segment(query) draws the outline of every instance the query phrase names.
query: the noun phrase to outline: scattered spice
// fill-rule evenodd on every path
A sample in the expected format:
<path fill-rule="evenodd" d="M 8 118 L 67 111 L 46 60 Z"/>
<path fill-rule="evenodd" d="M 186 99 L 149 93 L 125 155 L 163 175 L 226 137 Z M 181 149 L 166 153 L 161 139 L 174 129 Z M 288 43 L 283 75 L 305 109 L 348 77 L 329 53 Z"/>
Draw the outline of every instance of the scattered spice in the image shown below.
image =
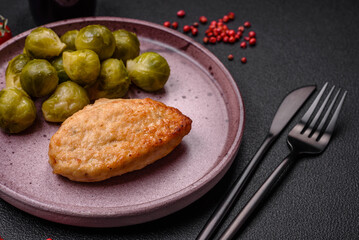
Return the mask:
<path fill-rule="evenodd" d="M 254 46 L 256 43 L 256 38 L 251 38 L 249 41 L 249 45 Z"/>
<path fill-rule="evenodd" d="M 183 10 L 179 10 L 177 13 L 177 15 L 178 17 L 183 18 L 185 15 L 185 11 Z"/>
<path fill-rule="evenodd" d="M 228 40 L 229 43 L 235 43 L 236 39 L 234 36 L 230 36 Z"/>
<path fill-rule="evenodd" d="M 240 32 L 238 32 L 238 34 L 237 32 L 235 36 L 236 40 L 238 40 L 242 37 L 242 33 Z"/>
<path fill-rule="evenodd" d="M 194 27 L 191 29 L 191 32 L 194 37 L 195 36 L 198 34 L 198 29 Z"/>
<path fill-rule="evenodd" d="M 228 30 L 226 31 L 227 35 L 232 36 L 233 36 L 235 35 L 235 31 L 233 30 Z"/>
<path fill-rule="evenodd" d="M 172 24 L 172 28 L 175 29 L 179 28 L 178 27 L 178 22 L 173 22 Z"/>
<path fill-rule="evenodd" d="M 253 31 L 250 31 L 248 34 L 248 35 L 250 38 L 254 38 L 256 35 L 257 34 Z"/>
<path fill-rule="evenodd" d="M 210 43 L 215 44 L 217 40 L 216 37 L 210 37 L 209 40 Z"/>
<path fill-rule="evenodd" d="M 251 27 L 251 23 L 248 21 L 246 21 L 241 25 L 233 29 L 227 26 L 227 24 L 235 19 L 235 13 L 230 12 L 217 20 L 213 20 L 209 22 L 209 26 L 205 30 L 203 40 L 202 40 L 204 44 L 219 44 L 220 42 L 234 44 L 239 41 L 241 49 L 246 49 L 248 45 L 252 46 L 256 45 L 256 31 L 249 31 L 248 35 L 244 36 L 245 29 Z M 200 16 L 197 23 L 196 21 L 190 25 L 183 25 L 183 33 L 190 33 L 194 36 L 198 36 L 200 28 L 200 24 L 205 24 L 209 21 L 206 16 Z M 166 21 L 163 25 L 167 27 L 171 27 L 176 30 L 180 24 L 177 22 L 173 22 Z M 186 14 L 184 10 L 180 10 L 176 13 L 178 17 L 183 18 Z M 228 60 L 233 60 L 234 58 L 233 54 L 228 54 Z M 241 59 L 241 63 L 246 63 L 247 59 L 243 56 Z M 243 37 L 243 41 L 239 40 Z"/>
<path fill-rule="evenodd" d="M 199 19 L 199 23 L 200 22 L 203 24 L 207 23 L 208 20 L 207 19 L 205 16 L 201 16 Z"/>
<path fill-rule="evenodd" d="M 244 24 L 244 27 L 248 28 L 251 27 L 251 23 L 248 21 L 247 20 Z"/>
<path fill-rule="evenodd" d="M 234 20 L 235 16 L 235 15 L 233 12 L 229 12 L 231 13 L 227 13 L 229 14 L 227 15 L 230 20 Z"/>
<path fill-rule="evenodd" d="M 185 25 L 183 28 L 183 32 L 185 32 L 185 33 L 190 31 L 191 29 L 192 28 L 188 25 Z"/>
<path fill-rule="evenodd" d="M 170 21 L 167 21 L 163 23 L 163 26 L 168 27 L 168 28 L 172 26 L 171 25 Z"/>

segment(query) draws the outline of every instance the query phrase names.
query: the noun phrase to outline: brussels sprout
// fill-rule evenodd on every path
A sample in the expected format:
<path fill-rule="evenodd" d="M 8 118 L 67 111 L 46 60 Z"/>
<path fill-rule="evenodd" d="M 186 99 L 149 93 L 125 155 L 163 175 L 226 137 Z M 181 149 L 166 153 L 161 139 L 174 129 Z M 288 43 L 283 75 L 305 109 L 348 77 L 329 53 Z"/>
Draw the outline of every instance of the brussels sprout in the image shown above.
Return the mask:
<path fill-rule="evenodd" d="M 60 56 L 56 58 L 51 62 L 52 65 L 55 69 L 57 73 L 59 79 L 59 83 L 61 83 L 70 80 L 69 76 L 66 73 L 63 66 L 63 61 L 62 56 Z"/>
<path fill-rule="evenodd" d="M 64 121 L 73 114 L 81 109 L 90 103 L 86 90 L 77 84 L 71 81 L 67 81 L 58 85 L 55 91 L 47 100 L 42 103 L 42 109 L 43 115 L 46 121 L 53 122 L 62 122 Z"/>
<path fill-rule="evenodd" d="M 55 89 L 58 84 L 59 79 L 55 68 L 46 60 L 42 59 L 35 59 L 29 61 L 24 67 L 20 75 L 20 80 L 22 88 L 32 97 L 41 97 L 45 96 L 55 90 Z"/>
<path fill-rule="evenodd" d="M 18 133 L 24 130 L 34 123 L 33 122 L 36 118 L 36 108 L 34 103 L 27 95 L 23 90 L 18 89 L 14 87 L 6 88 L 0 91 L 0 126 L 5 132 L 12 133 Z"/>
<path fill-rule="evenodd" d="M 153 52 L 146 52 L 132 60 L 127 60 L 127 68 L 131 81 L 137 86 L 142 89 L 146 91 L 156 91 L 163 88 L 169 77 L 170 73 L 170 69 L 166 59 L 157 53 Z"/>
<path fill-rule="evenodd" d="M 19 55 L 18 55 L 11 60 L 10 61 L 7 67 L 5 75 L 6 81 L 6 87 L 13 87 L 20 88 L 21 90 L 20 75 L 23 68 L 30 60 L 30 58 L 25 54 L 21 54 Z"/>
<path fill-rule="evenodd" d="M 30 59 L 34 59 L 34 56 L 29 53 L 24 46 L 23 50 L 23 54 L 27 55 Z"/>
<path fill-rule="evenodd" d="M 111 58 L 102 62 L 100 74 L 98 79 L 95 84 L 91 86 L 88 90 L 89 96 L 91 100 L 95 100 L 101 98 L 119 98 L 124 96 L 127 92 L 130 84 L 130 80 L 128 77 L 128 73 L 125 66 L 121 60 Z"/>
<path fill-rule="evenodd" d="M 56 56 L 59 56 L 66 46 L 66 44 L 62 42 L 56 33 L 52 29 L 42 27 L 38 27 L 31 32 L 26 38 L 25 43 L 25 51 L 35 58 L 49 59 Z"/>
<path fill-rule="evenodd" d="M 65 50 L 76 50 L 75 44 L 75 40 L 79 32 L 78 30 L 71 30 L 69 31 L 68 31 L 60 37 L 60 39 L 64 44 L 65 42 L 66 46 Z"/>
<path fill-rule="evenodd" d="M 115 49 L 116 45 L 115 39 L 112 33 L 107 27 L 100 25 L 88 25 L 80 30 L 78 36 L 76 37 L 75 44 L 77 50 L 88 49 L 92 50 L 98 54 L 100 61 L 111 57 Z"/>
<path fill-rule="evenodd" d="M 94 51 L 86 49 L 82 49 L 84 50 L 79 50 L 71 52 L 67 51 L 63 53 L 63 66 L 65 71 L 72 81 L 77 83 L 82 86 L 89 86 L 95 83 L 100 71 L 100 61 L 98 55 Z"/>
<path fill-rule="evenodd" d="M 116 44 L 115 52 L 114 53 L 113 57 L 119 59 L 121 59 L 125 64 L 128 59 L 133 59 L 139 55 L 140 51 L 140 43 L 138 39 L 136 34 L 125 30 L 123 29 L 119 29 L 121 30 L 114 31 L 113 34 L 115 38 Z"/>

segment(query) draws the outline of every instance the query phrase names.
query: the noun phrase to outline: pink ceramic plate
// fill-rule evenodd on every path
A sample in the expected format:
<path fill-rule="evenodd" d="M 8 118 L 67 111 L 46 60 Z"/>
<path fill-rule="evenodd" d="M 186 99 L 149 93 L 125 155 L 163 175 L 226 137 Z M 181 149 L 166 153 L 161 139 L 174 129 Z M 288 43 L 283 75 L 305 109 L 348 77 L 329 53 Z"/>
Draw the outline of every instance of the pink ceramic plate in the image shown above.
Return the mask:
<path fill-rule="evenodd" d="M 9 135 L 0 131 L 0 197 L 16 207 L 36 216 L 52 221 L 71 225 L 95 227 L 105 227 L 122 226 L 146 222 L 165 216 L 185 207 L 205 194 L 217 183 L 229 168 L 237 152 L 242 136 L 244 124 L 244 107 L 240 93 L 232 77 L 220 61 L 204 47 L 177 31 L 155 24 L 138 20 L 110 17 L 94 17 L 57 22 L 46 25 L 60 35 L 71 29 L 79 29 L 90 24 L 102 24 L 113 30 L 124 28 L 137 34 L 141 43 L 141 51 L 155 51 L 166 57 L 171 69 L 171 75 L 163 91 L 151 94 L 132 88 L 129 93 L 129 98 L 140 98 L 149 97 L 179 109 L 193 120 L 192 130 L 171 154 L 144 169 L 97 183 L 77 183 L 53 174 L 47 156 L 49 141 L 60 125 L 45 123 L 40 110 L 42 99 L 37 99 L 38 117 L 34 125 L 23 133 L 16 135 Z M 0 87 L 5 88 L 5 71 L 8 61 L 23 51 L 25 38 L 31 31 L 26 31 L 0 46 Z"/>

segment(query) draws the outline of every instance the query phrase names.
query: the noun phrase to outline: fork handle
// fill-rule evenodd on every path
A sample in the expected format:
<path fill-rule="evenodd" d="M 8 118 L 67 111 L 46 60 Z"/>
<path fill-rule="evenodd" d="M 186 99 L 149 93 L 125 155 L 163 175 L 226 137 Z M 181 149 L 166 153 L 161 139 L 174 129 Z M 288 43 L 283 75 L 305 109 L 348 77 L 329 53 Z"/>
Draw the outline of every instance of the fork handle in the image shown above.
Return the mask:
<path fill-rule="evenodd" d="M 293 152 L 287 156 L 273 172 L 267 179 L 264 183 L 253 196 L 233 221 L 220 238 L 220 240 L 228 240 L 233 238 L 253 212 L 264 199 L 264 198 L 268 196 L 273 187 L 277 185 L 278 181 L 283 175 L 291 164 L 298 156 Z"/>
<path fill-rule="evenodd" d="M 272 144 L 277 137 L 272 134 L 268 134 L 260 147 L 257 152 L 248 164 L 241 174 L 235 181 L 217 207 L 200 233 L 195 240 L 207 240 L 212 239 L 212 236 L 219 226 L 222 221 L 236 201 L 236 200 L 253 174 L 257 166 L 263 158 L 263 157 Z"/>

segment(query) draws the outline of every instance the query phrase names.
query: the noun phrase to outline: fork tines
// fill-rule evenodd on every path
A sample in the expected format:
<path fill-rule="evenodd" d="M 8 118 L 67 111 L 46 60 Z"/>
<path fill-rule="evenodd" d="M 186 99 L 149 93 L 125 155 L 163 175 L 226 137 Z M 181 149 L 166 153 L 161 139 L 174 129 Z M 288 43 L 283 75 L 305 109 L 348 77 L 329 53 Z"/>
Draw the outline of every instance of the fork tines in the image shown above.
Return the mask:
<path fill-rule="evenodd" d="M 304 127 L 301 132 L 302 134 L 306 133 L 310 137 L 312 137 L 318 141 L 319 141 L 324 132 L 331 135 L 333 131 L 340 111 L 347 93 L 345 90 L 337 104 L 336 102 L 342 90 L 338 89 L 333 97 L 331 98 L 335 88 L 335 86 L 332 87 L 327 95 L 324 100 L 321 99 L 329 83 L 325 83 L 325 84 L 319 93 L 310 107 L 301 120 L 304 125 Z M 333 109 L 336 104 L 336 107 L 333 111 Z M 319 109 L 316 111 L 317 107 Z"/>

